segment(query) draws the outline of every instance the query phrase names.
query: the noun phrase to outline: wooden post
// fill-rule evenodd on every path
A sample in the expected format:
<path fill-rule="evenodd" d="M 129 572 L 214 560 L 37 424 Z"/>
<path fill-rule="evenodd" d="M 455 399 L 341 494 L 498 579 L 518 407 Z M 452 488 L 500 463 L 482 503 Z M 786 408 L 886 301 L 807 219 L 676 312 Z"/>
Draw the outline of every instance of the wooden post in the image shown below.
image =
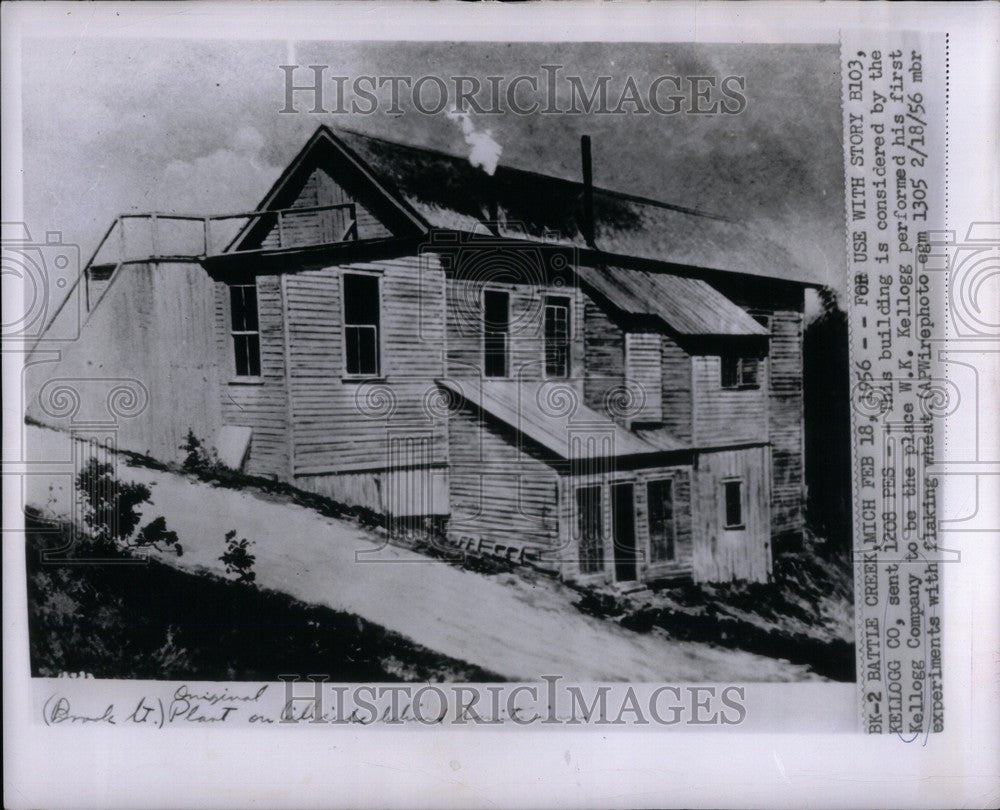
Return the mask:
<path fill-rule="evenodd" d="M 119 250 L 120 250 L 118 263 L 120 264 L 125 261 L 126 242 L 125 229 L 124 223 L 125 219 L 123 216 L 119 216 L 117 220 L 119 231 Z"/>
<path fill-rule="evenodd" d="M 158 222 L 156 213 L 150 213 L 151 229 L 151 257 L 154 258 L 158 257 Z"/>
<path fill-rule="evenodd" d="M 204 257 L 210 255 L 211 245 L 211 235 L 210 226 L 211 218 L 206 216 L 203 221 L 204 227 Z"/>

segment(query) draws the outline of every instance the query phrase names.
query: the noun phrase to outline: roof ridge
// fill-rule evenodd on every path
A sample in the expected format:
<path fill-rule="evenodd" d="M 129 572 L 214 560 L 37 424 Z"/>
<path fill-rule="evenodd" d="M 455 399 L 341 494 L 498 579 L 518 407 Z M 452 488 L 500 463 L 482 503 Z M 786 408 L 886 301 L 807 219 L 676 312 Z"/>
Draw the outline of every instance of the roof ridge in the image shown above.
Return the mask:
<path fill-rule="evenodd" d="M 737 225 L 741 223 L 722 215 L 605 187 L 594 184 L 594 192 L 641 204 Z M 397 147 L 439 156 L 457 161 L 467 162 L 467 158 L 433 147 L 419 146 L 406 142 L 362 132 L 352 128 L 337 125 L 328 127 L 335 135 L 339 132 Z M 535 170 L 498 163 L 496 169 L 506 172 L 543 178 L 549 181 L 555 181 L 583 189 L 582 182 Z"/>

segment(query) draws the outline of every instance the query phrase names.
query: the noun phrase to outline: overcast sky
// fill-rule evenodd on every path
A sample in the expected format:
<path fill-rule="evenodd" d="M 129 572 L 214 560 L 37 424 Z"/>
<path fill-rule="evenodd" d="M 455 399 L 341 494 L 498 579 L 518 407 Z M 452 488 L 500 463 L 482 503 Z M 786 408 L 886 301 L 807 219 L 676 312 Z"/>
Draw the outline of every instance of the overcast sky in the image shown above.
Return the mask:
<path fill-rule="evenodd" d="M 280 63 L 330 65 L 328 75 L 480 76 L 529 74 L 545 79 L 540 65 L 557 64 L 589 85 L 600 74 L 612 75 L 618 92 L 629 75 L 644 89 L 657 75 L 745 76 L 746 111 L 738 115 L 512 115 L 473 117 L 477 129 L 489 129 L 503 150 L 500 163 L 580 179 L 579 135 L 592 134 L 596 184 L 726 215 L 758 227 L 793 251 L 817 279 L 842 287 L 845 248 L 838 56 L 836 46 L 595 44 L 301 43 L 255 41 L 107 40 L 42 40 L 26 45 L 23 66 L 25 218 L 34 235 L 57 229 L 87 256 L 110 221 L 120 212 L 168 211 L 201 214 L 237 212 L 253 208 L 282 169 L 321 122 L 464 155 L 468 152 L 461 129 L 445 115 L 426 116 L 404 103 L 404 115 L 279 115 L 285 97 Z"/>

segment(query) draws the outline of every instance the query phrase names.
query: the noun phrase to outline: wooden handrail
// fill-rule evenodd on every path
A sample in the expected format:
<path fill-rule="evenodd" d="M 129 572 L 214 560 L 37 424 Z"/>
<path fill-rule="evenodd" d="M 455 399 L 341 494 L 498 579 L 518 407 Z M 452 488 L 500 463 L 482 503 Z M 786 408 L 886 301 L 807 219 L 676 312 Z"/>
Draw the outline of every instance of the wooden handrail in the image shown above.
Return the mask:
<path fill-rule="evenodd" d="M 212 223 L 230 220 L 247 219 L 249 224 L 264 217 L 274 217 L 279 231 L 278 240 L 279 249 L 288 247 L 285 229 L 287 216 L 341 210 L 347 211 L 350 219 L 339 241 L 357 240 L 357 207 L 355 202 L 342 203 L 205 216 L 159 212 L 137 213 L 124 213 L 115 218 L 100 240 L 85 267 L 85 271 L 95 264 L 101 252 L 118 228 L 118 258 L 100 263 L 118 265 L 134 261 L 127 254 L 128 242 L 125 230 L 125 220 L 149 220 L 151 226 L 150 241 L 150 258 L 161 258 L 159 251 L 162 246 L 160 228 L 161 222 L 203 222 L 201 238 L 202 252 L 188 254 L 193 258 L 221 255 L 233 249 L 232 243 L 227 249 L 213 250 L 212 241 Z M 175 258 L 187 254 L 173 254 Z"/>

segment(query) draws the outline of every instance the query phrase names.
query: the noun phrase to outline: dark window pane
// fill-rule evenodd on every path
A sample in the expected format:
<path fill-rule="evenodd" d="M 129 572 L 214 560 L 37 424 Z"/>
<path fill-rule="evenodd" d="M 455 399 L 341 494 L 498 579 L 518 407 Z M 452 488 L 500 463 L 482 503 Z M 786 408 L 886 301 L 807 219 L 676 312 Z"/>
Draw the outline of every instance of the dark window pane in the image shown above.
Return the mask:
<path fill-rule="evenodd" d="M 581 573 L 594 573 L 603 570 L 603 536 L 601 498 L 601 488 L 597 486 L 578 488 L 576 494 L 578 542 L 580 567 Z"/>
<path fill-rule="evenodd" d="M 544 325 L 545 339 L 545 375 L 551 377 L 566 377 L 569 373 L 569 306 L 567 301 L 554 301 L 546 304 Z"/>
<path fill-rule="evenodd" d="M 244 335 L 234 335 L 233 337 L 235 360 L 236 376 L 249 376 L 249 371 L 247 345 L 248 336 Z"/>
<path fill-rule="evenodd" d="M 352 375 L 366 375 L 373 376 L 380 373 L 379 339 L 380 314 L 379 279 L 375 275 L 345 274 L 343 278 L 344 304 L 344 330 L 346 373 Z"/>
<path fill-rule="evenodd" d="M 725 503 L 725 528 L 738 527 L 743 525 L 742 511 L 742 499 L 741 495 L 742 481 L 730 481 L 724 483 Z"/>
<path fill-rule="evenodd" d="M 374 327 L 366 326 L 345 326 L 345 348 L 347 373 L 354 375 L 378 375 L 378 357 L 377 332 Z"/>
<path fill-rule="evenodd" d="M 486 290 L 483 295 L 484 347 L 484 374 L 488 377 L 503 377 L 507 375 L 509 319 L 509 295 L 505 292 Z"/>
<path fill-rule="evenodd" d="M 255 285 L 231 285 L 229 289 L 230 297 L 231 317 L 235 372 L 238 377 L 260 377 L 260 348 L 256 289 Z"/>
<path fill-rule="evenodd" d="M 759 359 L 754 357 L 740 357 L 731 355 L 721 357 L 721 386 L 725 388 L 758 387 L 758 375 Z"/>
<path fill-rule="evenodd" d="M 344 324 L 379 326 L 379 281 L 378 276 L 346 274 L 343 276 L 344 298 Z"/>
<path fill-rule="evenodd" d="M 486 290 L 483 295 L 484 309 L 484 321 L 487 328 L 507 333 L 509 325 L 509 296 L 506 292 L 491 290 Z"/>
<path fill-rule="evenodd" d="M 251 334 L 246 336 L 247 342 L 248 371 L 249 376 L 258 377 L 261 375 L 259 334 Z"/>
<path fill-rule="evenodd" d="M 648 482 L 647 489 L 651 559 L 656 563 L 675 559 L 675 531 L 674 526 L 672 480 L 661 480 Z"/>
<path fill-rule="evenodd" d="M 723 388 L 736 388 L 739 384 L 739 361 L 738 357 L 732 356 L 723 356 L 721 359 L 721 384 Z"/>
<path fill-rule="evenodd" d="M 236 375 L 242 377 L 249 376 L 253 377 L 260 376 L 260 362 L 259 339 L 257 334 L 237 334 L 233 336 Z"/>
<path fill-rule="evenodd" d="M 232 285 L 230 289 L 232 324 L 233 331 L 242 332 L 258 330 L 258 323 L 256 289 L 254 285 Z"/>

